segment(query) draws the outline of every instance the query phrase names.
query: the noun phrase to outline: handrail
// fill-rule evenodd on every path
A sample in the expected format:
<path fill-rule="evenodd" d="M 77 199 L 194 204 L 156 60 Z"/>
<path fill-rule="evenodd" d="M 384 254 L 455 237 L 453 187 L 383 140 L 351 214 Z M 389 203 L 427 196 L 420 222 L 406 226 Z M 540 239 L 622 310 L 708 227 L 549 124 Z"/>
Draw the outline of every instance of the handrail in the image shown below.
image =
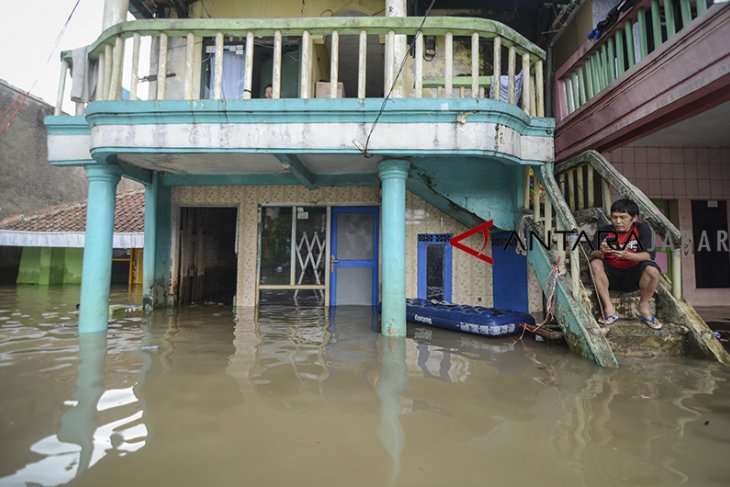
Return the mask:
<path fill-rule="evenodd" d="M 661 236 L 672 250 L 672 279 L 673 293 L 676 298 L 681 299 L 681 259 L 682 235 L 679 229 L 663 214 L 659 210 L 641 190 L 630 182 L 606 159 L 597 151 L 589 150 L 557 166 L 555 173 L 559 178 L 563 193 L 566 197 L 571 210 L 578 210 L 594 206 L 593 189 L 593 171 L 601 177 L 601 190 L 603 211 L 609 216 L 611 203 L 611 189 L 615 190 L 621 197 L 633 200 L 638 205 L 643 221 L 650 225 L 653 230 Z M 583 191 L 586 186 L 589 191 Z M 586 167 L 585 178 L 583 171 Z"/>
<path fill-rule="evenodd" d="M 551 250 L 555 239 L 557 248 L 550 253 L 556 257 L 556 262 L 563 271 L 567 260 L 570 264 L 570 273 L 573 299 L 577 299 L 581 294 L 581 289 L 578 247 L 573 237 L 569 240 L 569 248 L 565 248 L 565 234 L 577 236 L 578 225 L 553 176 L 553 167 L 552 162 L 531 170 L 525 167 L 524 189 L 524 202 L 523 207 L 526 212 L 531 209 L 535 225 L 543 221 L 544 241 Z M 545 198 L 541 197 L 543 190 Z"/>
<path fill-rule="evenodd" d="M 555 71 L 553 87 L 554 112 L 558 123 L 583 106 L 653 52 L 708 11 L 727 7 L 727 5 L 708 8 L 708 0 L 638 0 L 630 10 L 622 14 L 613 26 L 603 33 L 598 41 L 588 40 L 561 66 Z M 679 7 L 675 16 L 675 4 Z"/>
<path fill-rule="evenodd" d="M 673 249 L 680 249 L 682 236 L 680 230 L 662 213 L 658 209 L 645 194 L 625 177 L 606 159 L 597 151 L 589 150 L 557 166 L 556 175 L 563 174 L 583 164 L 588 164 L 620 195 L 625 198 L 631 199 L 636 202 L 639 207 L 643 219 L 666 240 Z"/>
<path fill-rule="evenodd" d="M 542 164 L 540 170 L 539 177 L 545 191 L 551 200 L 552 205 L 556 212 L 556 216 L 561 220 L 563 228 L 566 230 L 574 231 L 578 229 L 578 225 L 567 203 L 563 197 L 558 184 L 554 177 L 554 170 L 553 163 Z"/>
<path fill-rule="evenodd" d="M 568 241 L 569 249 L 564 249 L 563 236 L 558 237 L 558 247 L 559 257 L 565 264 L 566 256 L 570 266 L 571 289 L 573 299 L 578 300 L 582 292 L 583 286 L 580 277 L 580 269 L 579 265 L 580 259 L 577 238 L 578 225 L 574 217 L 561 193 L 553 174 L 553 163 L 541 166 L 539 178 L 548 198 L 546 202 L 550 201 L 550 205 L 555 210 L 556 220 L 555 229 L 569 232 L 571 237 Z M 552 222 L 546 212 L 544 223 L 545 229 L 552 228 Z"/>
<path fill-rule="evenodd" d="M 604 366 L 617 366 L 616 359 L 604 335 L 600 331 L 591 309 L 591 304 L 580 276 L 580 255 L 579 228 L 574 216 L 564 197 L 554 176 L 552 163 L 542 165 L 532 173 L 528 168 L 525 172 L 525 194 L 524 211 L 529 212 L 531 202 L 533 221 L 525 223 L 527 228 L 534 227 L 539 233 L 541 220 L 545 237 L 546 249 L 537 248 L 537 252 L 543 255 L 551 267 L 557 265 L 560 274 L 567 272 L 570 282 L 569 292 L 567 283 L 562 282 L 557 284 L 563 290 L 553 289 L 557 294 L 563 296 L 563 306 L 555 306 L 555 312 L 572 349 Z M 549 282 L 541 282 L 544 292 L 550 292 Z M 530 199 L 530 187 L 534 188 Z M 557 249 L 552 247 L 555 240 Z M 568 261 L 570 269 L 565 269 Z M 566 234 L 570 236 L 566 243 Z M 565 248 L 567 242 L 569 247 Z"/>

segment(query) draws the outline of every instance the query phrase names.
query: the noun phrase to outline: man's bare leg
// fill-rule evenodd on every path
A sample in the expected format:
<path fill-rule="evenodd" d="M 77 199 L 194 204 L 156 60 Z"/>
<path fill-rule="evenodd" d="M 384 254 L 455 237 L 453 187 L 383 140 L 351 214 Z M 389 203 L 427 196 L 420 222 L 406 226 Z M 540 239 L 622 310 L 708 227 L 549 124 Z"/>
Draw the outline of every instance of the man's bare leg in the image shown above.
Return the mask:
<path fill-rule="evenodd" d="M 616 310 L 610 299 L 609 288 L 609 281 L 604 269 L 604 262 L 600 259 L 595 259 L 591 262 L 591 266 L 595 287 L 603 307 L 603 312 L 604 318 L 611 315 L 616 316 Z M 610 320 L 607 324 L 611 324 L 614 320 Z"/>
<path fill-rule="evenodd" d="M 658 286 L 660 275 L 658 269 L 652 266 L 646 266 L 643 271 L 639 282 L 640 294 L 640 298 L 638 306 L 638 312 L 644 317 L 651 320 L 652 314 L 649 304 Z"/>

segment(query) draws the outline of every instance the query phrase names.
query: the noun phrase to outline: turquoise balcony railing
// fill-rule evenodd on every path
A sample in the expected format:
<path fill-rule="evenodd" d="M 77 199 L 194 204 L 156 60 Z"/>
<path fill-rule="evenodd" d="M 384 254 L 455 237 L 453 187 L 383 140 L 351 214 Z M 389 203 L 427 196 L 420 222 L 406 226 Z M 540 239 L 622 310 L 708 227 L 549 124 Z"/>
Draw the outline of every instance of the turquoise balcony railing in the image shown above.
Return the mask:
<path fill-rule="evenodd" d="M 263 93 L 263 80 L 271 80 L 273 98 L 351 97 L 360 99 L 385 97 L 418 98 L 427 97 L 498 98 L 520 107 L 530 116 L 544 117 L 543 74 L 545 52 L 505 25 L 486 19 L 439 17 L 428 18 L 422 26 L 422 18 L 348 17 L 344 18 L 143 20 L 122 23 L 109 28 L 79 56 L 79 52 L 64 52 L 56 111 L 60 116 L 67 93 L 66 81 L 71 70 L 74 93 L 79 82 L 93 88 L 86 98 L 75 97 L 77 114 L 83 114 L 85 103 L 96 100 L 183 100 L 240 98 L 249 99 Z M 500 80 L 500 89 L 489 89 L 494 79 Z M 74 59 L 85 64 L 74 68 Z M 348 90 L 344 92 L 342 83 L 345 78 Z M 260 62 L 264 50 L 267 63 Z"/>

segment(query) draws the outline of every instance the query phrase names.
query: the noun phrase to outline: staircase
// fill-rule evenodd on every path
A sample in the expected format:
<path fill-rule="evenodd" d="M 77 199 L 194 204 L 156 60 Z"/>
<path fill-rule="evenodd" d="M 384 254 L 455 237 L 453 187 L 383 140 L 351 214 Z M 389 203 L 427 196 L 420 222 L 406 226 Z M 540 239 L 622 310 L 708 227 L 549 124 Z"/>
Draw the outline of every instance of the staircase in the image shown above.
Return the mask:
<path fill-rule="evenodd" d="M 679 356 L 689 354 L 689 331 L 686 326 L 659 318 L 663 325 L 661 330 L 651 329 L 636 317 L 636 311 L 640 298 L 639 290 L 631 292 L 610 291 L 611 299 L 616 309 L 616 314 L 621 318 L 613 325 L 603 328 L 606 338 L 614 354 L 623 357 L 636 357 Z M 586 256 L 591 251 L 587 243 L 580 243 L 585 252 L 581 251 L 581 282 L 589 298 L 594 317 L 597 319 L 603 316 L 597 293 L 595 292 Z M 581 229 L 592 237 L 598 227 L 610 222 L 601 209 L 595 209 L 575 213 L 576 221 Z M 657 302 L 655 298 L 650 304 L 651 312 L 661 317 L 667 315 L 666 310 L 657 311 Z M 662 285 L 671 287 L 671 282 L 665 279 Z"/>
<path fill-rule="evenodd" d="M 557 269 L 562 273 L 555 285 L 555 314 L 571 350 L 603 366 L 616 367 L 624 357 L 695 356 L 715 360 L 730 366 L 730 356 L 695 310 L 681 296 L 681 264 L 680 260 L 681 234 L 659 211 L 643 193 L 623 177 L 608 161 L 595 151 L 589 151 L 561 165 L 554 173 L 552 165 L 544 165 L 525 177 L 524 219 L 526 231 L 545 236 L 551 250 L 535 248 L 528 253 L 528 260 L 537 274 L 546 295 L 550 292 L 550 271 Z M 591 279 L 587 257 L 589 249 L 583 239 L 569 240 L 566 249 L 556 237 L 556 230 L 577 236 L 582 231 L 591 238 L 598 226 L 607 224 L 612 192 L 633 200 L 640 206 L 642 219 L 674 249 L 673 276 L 663 276 L 652 303 L 653 310 L 663 325 L 662 330 L 652 330 L 634 316 L 640 293 L 612 292 L 611 296 L 621 320 L 609 327 L 603 327 L 596 321 L 602 315 Z M 596 207 L 596 201 L 601 201 L 601 207 Z"/>
<path fill-rule="evenodd" d="M 659 211 L 645 195 L 622 176 L 608 161 L 595 151 L 588 151 L 560 166 L 556 171 L 551 163 L 525 169 L 523 194 L 522 225 L 526 234 L 533 232 L 550 245 L 547 250 L 538 244 L 527 252 L 528 261 L 535 272 L 546 296 L 551 293 L 552 279 L 556 272 L 554 313 L 568 346 L 575 353 L 602 366 L 617 367 L 625 357 L 696 356 L 730 365 L 730 356 L 695 310 L 681 298 L 680 251 L 682 234 Z M 578 235 L 582 229 L 591 238 L 598 226 L 607 224 L 612 192 L 633 200 L 639 205 L 643 221 L 647 223 L 675 249 L 672 276 L 663 276 L 651 306 L 663 326 L 661 330 L 653 330 L 633 316 L 639 300 L 638 292 L 611 294 L 621 320 L 606 329 L 596 321 L 602 315 L 590 276 L 586 252 L 581 251 L 580 245 L 563 245 L 556 232 Z M 412 174 L 408 181 L 408 189 L 470 228 L 483 222 L 484 217 L 456 203 L 429 183 L 422 175 Z"/>

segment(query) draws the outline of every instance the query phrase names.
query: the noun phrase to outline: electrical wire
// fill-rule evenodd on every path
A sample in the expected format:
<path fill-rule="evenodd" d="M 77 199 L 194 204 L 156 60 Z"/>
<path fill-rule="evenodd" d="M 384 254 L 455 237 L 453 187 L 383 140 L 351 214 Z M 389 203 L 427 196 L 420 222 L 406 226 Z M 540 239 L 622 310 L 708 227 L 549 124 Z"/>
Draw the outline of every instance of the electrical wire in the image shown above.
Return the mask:
<path fill-rule="evenodd" d="M 204 0 L 200 0 L 203 8 L 209 19 L 211 16 L 206 5 Z"/>
<path fill-rule="evenodd" d="M 425 13 L 421 22 L 401 62 L 398 72 L 394 78 L 390 88 L 382 103 L 379 111 L 370 130 L 364 146 L 361 150 L 366 159 L 373 156 L 368 151 L 370 139 L 378 123 L 380 118 L 385 110 L 386 105 L 401 75 L 406 63 L 409 53 L 413 48 L 419 34 L 422 35 L 422 29 L 435 3 L 435 0 L 431 0 L 431 2 Z"/>
<path fill-rule="evenodd" d="M 5 109 L 1 118 L 0 119 L 0 136 L 8 129 L 27 100 L 31 92 L 35 87 L 43 73 L 47 67 L 55 51 L 63 37 L 79 5 L 81 0 L 76 0 L 76 1 L 69 15 L 55 40 L 52 48 L 47 58 L 45 65 L 32 84 L 30 89 L 21 94 L 19 94 L 9 107 Z M 17 106 L 11 115 L 6 119 L 6 115 L 12 110 L 12 106 L 17 102 Z"/>

